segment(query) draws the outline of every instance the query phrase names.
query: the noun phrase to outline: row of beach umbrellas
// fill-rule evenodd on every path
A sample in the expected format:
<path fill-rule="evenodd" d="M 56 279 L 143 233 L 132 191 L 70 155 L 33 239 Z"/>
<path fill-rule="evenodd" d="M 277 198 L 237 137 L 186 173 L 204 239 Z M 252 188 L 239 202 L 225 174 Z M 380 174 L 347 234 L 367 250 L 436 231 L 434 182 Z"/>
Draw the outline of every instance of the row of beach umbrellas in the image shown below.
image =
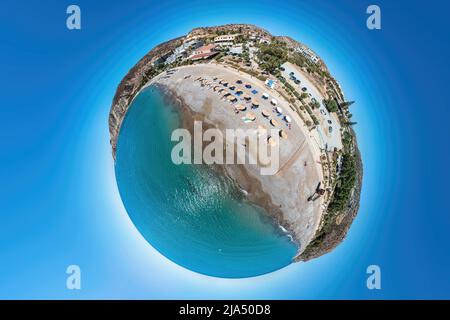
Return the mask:
<path fill-rule="evenodd" d="M 233 102 L 237 101 L 237 98 L 229 92 L 219 87 L 221 86 L 215 85 L 212 90 L 220 92 L 225 91 L 222 97 L 226 97 L 228 101 Z M 247 101 L 253 100 L 252 101 L 252 106 L 259 107 L 259 100 L 253 99 L 247 93 L 243 98 Z M 245 115 L 244 119 L 248 121 L 255 121 L 256 117 L 255 113 L 250 111 Z M 275 109 L 277 113 L 282 114 L 283 112 L 282 108 L 276 105 L 278 104 L 277 99 L 272 99 L 271 102 L 272 105 L 276 106 Z M 245 105 L 239 104 L 235 106 L 236 110 L 240 111 L 244 111 L 248 108 Z M 195 80 L 199 80 L 205 85 L 210 85 L 213 83 L 205 79 L 199 78 Z M 268 118 L 271 114 L 264 108 L 261 112 L 264 117 Z M 287 134 L 284 130 L 280 130 L 279 133 L 281 138 L 287 138 Z M 277 126 L 279 122 L 275 119 L 270 119 L 270 124 L 273 126 Z M 218 83 L 227 86 L 228 82 L 220 78 Z M 283 118 L 287 123 L 291 123 L 291 118 L 287 115 Z M 270 96 L 266 93 L 263 93 L 263 98 L 267 99 Z M 251 84 L 246 82 L 244 87 L 251 88 Z M 237 93 L 241 92 L 242 94 L 243 90 L 239 88 L 235 90 Z M 237 79 L 236 83 L 240 84 L 243 80 Z M 237 87 L 233 86 L 230 86 L 229 89 L 233 90 Z M 216 76 L 213 81 L 217 80 Z"/>

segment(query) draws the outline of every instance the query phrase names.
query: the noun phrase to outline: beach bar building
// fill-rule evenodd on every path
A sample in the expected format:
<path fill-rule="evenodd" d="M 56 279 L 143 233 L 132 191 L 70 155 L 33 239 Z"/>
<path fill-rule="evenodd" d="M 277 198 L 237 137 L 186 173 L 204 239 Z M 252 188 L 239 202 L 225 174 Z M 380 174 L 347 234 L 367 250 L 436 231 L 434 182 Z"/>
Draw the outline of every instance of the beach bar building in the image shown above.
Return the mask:
<path fill-rule="evenodd" d="M 192 55 L 188 58 L 192 61 L 195 61 L 207 59 L 219 53 L 216 49 L 216 48 L 215 44 L 208 44 L 210 45 L 203 46 L 193 50 Z"/>

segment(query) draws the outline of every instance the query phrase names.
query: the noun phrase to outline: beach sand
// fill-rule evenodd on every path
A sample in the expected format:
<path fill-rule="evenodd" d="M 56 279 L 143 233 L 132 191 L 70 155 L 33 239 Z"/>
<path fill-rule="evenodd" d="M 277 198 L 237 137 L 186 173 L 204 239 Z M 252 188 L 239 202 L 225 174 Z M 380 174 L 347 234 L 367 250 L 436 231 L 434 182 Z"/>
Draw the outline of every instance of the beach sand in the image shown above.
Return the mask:
<path fill-rule="evenodd" d="M 218 166 L 217 170 L 223 170 L 228 175 L 246 192 L 248 200 L 259 206 L 264 207 L 269 214 L 284 228 L 291 234 L 299 246 L 299 255 L 303 251 L 314 236 L 321 220 L 324 209 L 323 199 L 319 198 L 315 201 L 306 201 L 314 192 L 319 182 L 323 180 L 322 168 L 319 163 L 320 151 L 311 140 L 309 133 L 299 116 L 291 110 L 288 103 L 273 90 L 269 89 L 259 80 L 249 75 L 221 65 L 211 64 L 196 65 L 181 67 L 168 78 L 164 73 L 156 77 L 147 85 L 155 84 L 165 89 L 182 107 L 185 128 L 192 130 L 194 120 L 202 120 L 207 123 L 209 127 L 215 127 L 220 129 L 255 128 L 262 124 L 269 129 L 272 128 L 267 119 L 262 116 L 261 110 L 266 109 L 270 111 L 270 118 L 276 119 L 279 124 L 277 128 L 285 130 L 288 134 L 288 139 L 280 139 L 280 170 L 274 175 L 260 175 L 260 166 L 251 164 Z M 224 79 L 240 88 L 247 94 L 261 102 L 259 108 L 252 111 L 256 114 L 256 120 L 245 124 L 241 119 L 247 111 L 236 115 L 233 105 L 224 99 L 210 87 L 203 86 L 195 79 L 202 77 L 219 86 L 217 79 L 214 83 L 213 78 Z M 276 99 L 283 112 L 291 117 L 292 121 L 290 130 L 282 119 L 273 112 L 270 103 L 271 98 Z M 244 83 L 248 82 L 253 86 L 250 90 L 241 85 L 235 83 L 238 77 Z M 266 100 L 261 97 L 263 93 L 268 93 L 271 97 Z M 255 89 L 259 92 L 256 95 L 250 92 Z M 245 101 L 238 101 L 235 105 Z M 203 129 L 208 129 L 204 124 Z M 251 104 L 247 104 L 249 110 Z"/>

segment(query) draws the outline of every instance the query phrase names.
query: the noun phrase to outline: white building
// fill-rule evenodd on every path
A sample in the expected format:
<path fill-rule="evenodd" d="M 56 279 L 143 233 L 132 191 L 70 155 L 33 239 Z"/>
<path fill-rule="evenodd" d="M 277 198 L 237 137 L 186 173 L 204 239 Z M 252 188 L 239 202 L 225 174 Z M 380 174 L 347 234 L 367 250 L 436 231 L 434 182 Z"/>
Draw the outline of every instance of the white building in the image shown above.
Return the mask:
<path fill-rule="evenodd" d="M 214 38 L 214 42 L 219 45 L 224 46 L 232 46 L 234 43 L 235 38 L 239 35 L 237 34 L 231 34 L 227 35 L 224 35 L 218 36 Z"/>
<path fill-rule="evenodd" d="M 191 40 L 185 42 L 174 50 L 172 54 L 165 60 L 165 64 L 169 64 L 175 62 L 177 59 L 187 57 L 187 51 L 192 48 L 196 49 L 197 48 L 203 44 L 203 42 L 201 41 L 195 40 Z"/>
<path fill-rule="evenodd" d="M 273 79 L 268 79 L 265 81 L 265 85 L 271 89 L 275 89 L 277 82 L 277 80 Z"/>
<path fill-rule="evenodd" d="M 249 46 L 249 55 L 250 59 L 255 59 L 256 57 L 257 51 L 258 53 L 258 49 L 257 47 Z"/>
<path fill-rule="evenodd" d="M 297 48 L 296 47 L 296 51 L 300 53 L 312 61 L 313 63 L 317 64 L 320 60 L 318 56 L 316 56 L 314 52 L 310 49 L 304 46 L 302 46 Z"/>
<path fill-rule="evenodd" d="M 270 38 L 266 37 L 261 37 L 259 41 L 260 41 L 260 43 L 270 44 L 271 42 Z"/>
<path fill-rule="evenodd" d="M 242 44 L 238 44 L 240 45 L 232 46 L 234 47 L 230 48 L 230 51 L 229 52 L 233 55 L 239 55 L 243 53 L 243 48 Z"/>

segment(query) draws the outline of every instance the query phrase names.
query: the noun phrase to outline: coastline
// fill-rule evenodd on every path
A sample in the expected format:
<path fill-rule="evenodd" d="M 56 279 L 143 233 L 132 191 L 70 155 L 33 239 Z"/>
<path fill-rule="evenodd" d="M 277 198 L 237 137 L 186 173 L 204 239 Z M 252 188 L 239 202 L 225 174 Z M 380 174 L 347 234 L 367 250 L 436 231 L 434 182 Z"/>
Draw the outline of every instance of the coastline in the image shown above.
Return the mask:
<path fill-rule="evenodd" d="M 271 195 L 263 190 L 260 179 L 250 174 L 249 170 L 243 164 L 238 164 L 232 165 L 228 164 L 226 165 L 212 165 L 211 167 L 218 173 L 230 179 L 245 199 L 253 205 L 264 209 L 268 216 L 282 232 L 288 235 L 292 242 L 296 244 L 298 249 L 300 249 L 300 244 L 293 231 L 293 227 L 283 218 L 283 214 L 279 207 L 273 203 Z M 150 82 L 143 87 L 142 90 L 151 86 L 157 87 L 163 94 L 165 99 L 176 106 L 181 114 L 182 122 L 182 127 L 193 133 L 193 124 L 195 120 L 203 122 L 203 131 L 217 126 L 208 121 L 203 113 L 194 111 L 176 92 L 167 86 L 159 83 Z M 295 256 L 292 259 L 294 260 Z"/>
<path fill-rule="evenodd" d="M 356 143 L 355 151 L 355 155 L 357 166 L 357 177 L 355 185 L 354 184 L 352 195 L 347 204 L 347 209 L 336 218 L 331 232 L 326 233 L 319 243 L 315 244 L 311 243 L 315 240 L 314 238 L 310 244 L 310 247 L 305 248 L 305 250 L 294 258 L 296 262 L 301 261 L 306 262 L 315 258 L 317 258 L 335 249 L 338 245 L 344 241 L 353 222 L 356 217 L 359 210 L 363 176 L 363 165 L 361 155 Z M 352 132 L 353 137 L 356 139 L 356 134 Z"/>
<path fill-rule="evenodd" d="M 289 108 L 288 103 L 274 92 L 266 88 L 263 82 L 233 69 L 214 64 L 203 64 L 199 65 L 181 67 L 175 72 L 169 76 L 158 76 L 144 87 L 153 84 L 163 85 L 170 89 L 175 97 L 186 105 L 193 111 L 192 119 L 201 120 L 221 130 L 228 129 L 256 129 L 260 125 L 265 125 L 272 128 L 285 128 L 289 133 L 289 138 L 280 140 L 279 169 L 274 175 L 261 175 L 259 166 L 250 164 L 238 165 L 225 165 L 227 172 L 241 187 L 249 193 L 248 198 L 254 203 L 264 206 L 274 220 L 290 232 L 298 245 L 300 254 L 305 249 L 316 233 L 322 218 L 324 199 L 320 198 L 315 201 L 308 200 L 315 190 L 319 181 L 323 179 L 322 169 L 318 163 L 320 159 L 320 151 L 309 139 L 309 133 L 303 126 L 300 118 Z M 223 98 L 210 87 L 202 86 L 200 82 L 196 80 L 200 75 L 212 80 L 215 76 L 225 79 L 231 83 L 239 78 L 252 84 L 252 89 L 243 88 L 245 93 L 253 95 L 250 90 L 258 90 L 258 97 L 264 92 L 268 92 L 270 96 L 275 96 L 278 101 L 278 105 L 292 118 L 292 125 L 289 130 L 276 114 L 271 112 L 271 117 L 276 118 L 281 123 L 275 126 L 270 125 L 268 119 L 261 116 L 261 110 L 265 108 L 271 111 L 270 100 L 260 100 L 261 105 L 255 112 L 257 120 L 250 123 L 245 123 L 241 120 L 242 115 L 236 115 L 230 102 Z M 240 97 L 237 103 L 245 103 Z"/>

